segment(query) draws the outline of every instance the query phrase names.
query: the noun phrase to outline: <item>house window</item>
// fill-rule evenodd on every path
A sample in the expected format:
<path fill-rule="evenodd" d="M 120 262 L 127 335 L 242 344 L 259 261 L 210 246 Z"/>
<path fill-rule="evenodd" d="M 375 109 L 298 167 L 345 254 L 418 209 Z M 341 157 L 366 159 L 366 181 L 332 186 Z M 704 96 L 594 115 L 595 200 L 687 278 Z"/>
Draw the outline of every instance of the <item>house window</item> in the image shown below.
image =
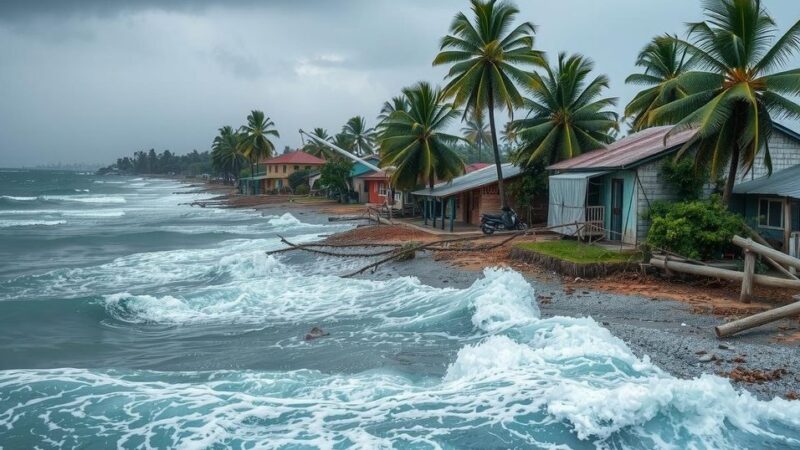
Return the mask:
<path fill-rule="evenodd" d="M 380 182 L 378 186 L 378 192 L 379 196 L 384 196 L 384 198 L 387 194 L 387 187 L 384 183 Z"/>
<path fill-rule="evenodd" d="M 295 165 L 293 169 L 294 171 L 298 171 L 299 170 L 299 166 Z"/>
<path fill-rule="evenodd" d="M 363 191 L 364 193 L 368 193 L 369 191 L 369 184 L 368 182 L 364 182 L 363 185 Z"/>
<path fill-rule="evenodd" d="M 283 171 L 283 173 L 286 173 L 287 171 L 287 165 L 283 165 L 282 167 Z"/>
<path fill-rule="evenodd" d="M 775 199 L 759 199 L 759 226 L 765 228 L 770 228 L 783 229 L 783 201 Z"/>
<path fill-rule="evenodd" d="M 310 170 L 311 168 L 311 166 L 306 166 L 305 165 L 304 170 Z"/>

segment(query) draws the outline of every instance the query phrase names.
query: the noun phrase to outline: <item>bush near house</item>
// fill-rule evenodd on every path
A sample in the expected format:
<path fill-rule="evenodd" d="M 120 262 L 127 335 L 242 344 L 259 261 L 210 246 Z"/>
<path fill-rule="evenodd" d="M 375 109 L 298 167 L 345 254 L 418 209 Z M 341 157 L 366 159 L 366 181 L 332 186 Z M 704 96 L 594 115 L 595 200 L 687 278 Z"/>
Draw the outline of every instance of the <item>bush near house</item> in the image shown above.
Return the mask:
<path fill-rule="evenodd" d="M 308 181 L 308 175 L 310 174 L 310 170 L 301 170 L 289 174 L 288 179 L 289 186 L 293 190 L 295 190 L 302 185 L 307 185 Z"/>
<path fill-rule="evenodd" d="M 743 235 L 747 233 L 743 219 L 739 216 L 728 211 L 716 195 L 707 200 L 697 200 L 671 203 L 665 202 L 653 203 L 649 213 L 651 224 L 646 242 L 650 247 L 665 249 L 690 258 L 701 260 L 721 257 L 723 251 L 731 246 L 731 240 L 735 234 Z"/>

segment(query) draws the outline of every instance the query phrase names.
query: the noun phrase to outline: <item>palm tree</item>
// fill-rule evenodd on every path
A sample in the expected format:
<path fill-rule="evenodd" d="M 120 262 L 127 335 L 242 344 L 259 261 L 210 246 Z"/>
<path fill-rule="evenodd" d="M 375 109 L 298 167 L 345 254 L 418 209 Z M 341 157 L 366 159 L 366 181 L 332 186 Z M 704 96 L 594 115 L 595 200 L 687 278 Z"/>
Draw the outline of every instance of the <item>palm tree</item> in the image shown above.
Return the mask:
<path fill-rule="evenodd" d="M 445 132 L 450 122 L 458 117 L 459 113 L 451 104 L 446 103 L 441 91 L 433 88 L 427 82 L 422 82 L 402 90 L 408 101 L 409 111 L 394 111 L 385 122 L 380 151 L 382 167 L 395 167 L 390 179 L 393 186 L 400 189 L 413 189 L 421 182 L 433 188 L 435 180 L 449 180 L 464 173 L 464 162 L 451 147 L 462 138 Z"/>
<path fill-rule="evenodd" d="M 533 73 L 534 81 L 529 89 L 532 98 L 526 99 L 525 104 L 530 111 L 525 118 L 514 122 L 521 144 L 513 156 L 514 162 L 526 168 L 540 160 L 550 164 L 579 155 L 583 152 L 596 149 L 614 140 L 609 131 L 617 128 L 617 113 L 606 109 L 616 104 L 616 98 L 601 98 L 603 90 L 608 88 L 609 82 L 605 75 L 600 75 L 589 81 L 589 76 L 594 66 L 591 60 L 579 54 L 568 56 L 561 52 L 556 66 L 546 68 L 546 78 Z"/>
<path fill-rule="evenodd" d="M 632 130 L 639 131 L 649 126 L 649 113 L 659 107 L 688 95 L 688 90 L 677 82 L 677 78 L 691 68 L 693 61 L 688 55 L 686 47 L 673 35 L 662 35 L 654 38 L 639 54 L 636 61 L 637 66 L 644 68 L 643 73 L 633 74 L 626 78 L 626 83 L 647 86 L 644 90 L 640 91 L 625 108 L 625 116 L 632 119 Z"/>
<path fill-rule="evenodd" d="M 800 69 L 777 72 L 800 47 L 800 20 L 794 23 L 785 34 L 772 44 L 776 29 L 775 23 L 758 0 L 705 0 L 704 5 L 706 21 L 689 24 L 689 36 L 692 42 L 676 40 L 687 48 L 701 70 L 689 71 L 677 77 L 677 82 L 691 93 L 654 110 L 650 114 L 650 124 L 674 124 L 670 134 L 687 129 L 696 129 L 696 133 L 679 151 L 676 157 L 680 158 L 691 148 L 695 150 L 694 159 L 697 167 L 710 167 L 711 173 L 716 175 L 727 163 L 728 173 L 723 193 L 723 204 L 729 202 L 739 166 L 747 173 L 761 153 L 769 173 L 772 169 L 768 145 L 773 116 L 800 119 L 800 105 L 786 97 L 800 94 Z"/>
<path fill-rule="evenodd" d="M 487 124 L 484 123 L 482 115 L 478 114 L 472 116 L 471 120 L 466 121 L 466 125 L 462 127 L 461 131 L 465 138 L 472 146 L 477 147 L 478 153 L 478 162 L 482 161 L 482 147 L 492 139 Z"/>
<path fill-rule="evenodd" d="M 384 103 L 378 116 L 377 115 L 378 123 L 376 128 L 380 129 L 381 124 L 388 119 L 390 115 L 396 111 L 408 111 L 408 104 L 407 99 L 403 96 L 397 96 L 388 101 L 384 102 Z"/>
<path fill-rule="evenodd" d="M 513 121 L 508 121 L 504 127 L 502 134 L 502 138 L 503 142 L 513 150 L 518 143 L 518 131 Z"/>
<path fill-rule="evenodd" d="M 354 142 L 353 137 L 343 132 L 341 133 L 337 133 L 334 137 L 332 141 L 333 144 L 338 147 L 351 153 L 354 149 Z"/>
<path fill-rule="evenodd" d="M 212 163 L 213 167 L 224 174 L 225 179 L 229 181 L 233 178 L 237 177 L 245 160 L 244 156 L 240 153 L 240 146 L 241 136 L 229 126 L 219 127 L 219 134 L 214 139 L 212 145 Z"/>
<path fill-rule="evenodd" d="M 487 109 L 498 180 L 498 184 L 502 207 L 507 207 L 494 113 L 496 108 L 507 108 L 512 115 L 513 109 L 522 106 L 523 99 L 514 82 L 528 85 L 531 76 L 517 65 L 537 65 L 542 63 L 541 53 L 533 49 L 535 27 L 529 21 L 512 28 L 512 24 L 519 11 L 513 4 L 494 0 L 471 0 L 473 16 L 472 22 L 464 13 L 458 13 L 451 24 L 450 33 L 442 39 L 440 52 L 433 61 L 433 65 L 452 64 L 447 77 L 451 79 L 443 91 L 448 98 L 454 98 L 455 108 L 465 104 L 464 118 L 471 113 L 480 115 Z"/>
<path fill-rule="evenodd" d="M 274 127 L 274 122 L 261 111 L 253 110 L 247 118 L 247 124 L 240 129 L 243 135 L 242 146 L 242 154 L 249 159 L 251 164 L 251 175 L 255 175 L 254 165 L 262 158 L 269 158 L 275 150 L 275 147 L 269 136 L 280 137 L 279 132 Z"/>
<path fill-rule="evenodd" d="M 304 151 L 316 157 L 325 158 L 330 156 L 330 149 L 316 140 L 310 139 L 305 144 L 303 148 Z M 325 129 L 321 128 L 314 128 L 310 134 L 321 140 L 330 142 L 331 138 Z"/>
<path fill-rule="evenodd" d="M 367 127 L 364 117 L 356 116 L 348 120 L 341 131 L 350 137 L 353 143 L 352 148 L 356 153 L 357 155 L 362 156 L 371 154 L 374 152 L 373 147 L 375 140 L 375 130 Z"/>

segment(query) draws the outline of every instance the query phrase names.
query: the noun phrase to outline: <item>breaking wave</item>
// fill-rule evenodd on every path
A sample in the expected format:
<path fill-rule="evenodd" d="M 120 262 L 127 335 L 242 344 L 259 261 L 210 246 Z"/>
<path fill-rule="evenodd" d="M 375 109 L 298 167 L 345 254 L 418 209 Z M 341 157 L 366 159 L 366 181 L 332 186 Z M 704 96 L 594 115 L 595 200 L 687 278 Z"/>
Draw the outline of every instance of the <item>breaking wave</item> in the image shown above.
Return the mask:
<path fill-rule="evenodd" d="M 64 224 L 66 223 L 66 221 L 60 220 L 0 220 L 0 228 L 18 227 L 35 226 L 52 226 Z"/>
<path fill-rule="evenodd" d="M 410 331 L 447 327 L 454 317 L 466 319 L 473 329 L 462 335 L 463 345 L 442 377 L 409 376 L 380 369 L 356 374 L 329 374 L 308 370 L 281 372 L 226 371 L 198 372 L 107 371 L 74 369 L 0 371 L 0 392 L 6 392 L 9 408 L 0 414 L 0 437 L 12 446 L 32 431 L 70 448 L 88 439 L 123 447 L 144 445 L 146 435 L 150 445 L 205 448 L 214 446 L 293 447 L 460 447 L 691 448 L 783 447 L 800 446 L 800 403 L 777 399 L 766 402 L 734 389 L 726 379 L 710 375 L 691 380 L 678 380 L 654 366 L 647 358 L 637 358 L 625 344 L 589 318 L 539 318 L 532 287 L 517 273 L 510 270 L 486 270 L 483 278 L 464 290 L 423 287 L 413 277 L 389 281 L 315 279 L 320 295 L 306 302 L 278 290 L 255 299 L 235 300 L 229 295 L 209 296 L 203 306 L 185 298 L 118 295 L 105 297 L 111 315 L 123 307 L 132 318 L 157 322 L 186 323 L 198 320 L 234 320 L 261 315 L 263 324 L 292 319 L 295 315 L 314 316 L 327 312 L 335 321 L 351 314 L 379 318 L 379 326 L 400 327 Z M 277 261 L 269 259 L 258 273 L 283 270 Z M 329 296 L 349 285 L 349 290 L 329 300 Z"/>

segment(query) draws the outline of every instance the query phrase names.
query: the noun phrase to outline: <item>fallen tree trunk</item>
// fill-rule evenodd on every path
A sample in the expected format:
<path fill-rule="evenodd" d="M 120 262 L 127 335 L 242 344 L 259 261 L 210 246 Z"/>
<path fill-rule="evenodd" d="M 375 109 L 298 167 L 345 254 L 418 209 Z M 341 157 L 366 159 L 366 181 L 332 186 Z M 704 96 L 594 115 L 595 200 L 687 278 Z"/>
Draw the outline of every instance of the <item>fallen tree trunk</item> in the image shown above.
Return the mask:
<path fill-rule="evenodd" d="M 715 327 L 715 333 L 720 338 L 727 337 L 745 330 L 760 326 L 784 318 L 800 314 L 800 301 L 792 304 L 776 308 L 741 319 L 737 320 Z"/>
<path fill-rule="evenodd" d="M 701 266 L 679 262 L 667 261 L 659 259 L 651 259 L 650 264 L 658 268 L 679 272 L 702 276 L 724 279 L 734 281 L 742 281 L 744 277 L 744 273 L 732 270 L 718 268 L 707 266 Z M 781 288 L 800 289 L 800 280 L 794 280 L 774 277 L 763 275 L 754 275 L 753 280 L 756 284 Z"/>
<path fill-rule="evenodd" d="M 739 236 L 733 236 L 732 243 L 742 248 L 756 253 L 760 255 L 772 265 L 777 268 L 783 273 L 796 280 L 799 279 L 785 269 L 783 265 L 800 269 L 800 259 L 795 258 L 765 245 L 753 241 L 749 239 L 745 239 Z"/>

